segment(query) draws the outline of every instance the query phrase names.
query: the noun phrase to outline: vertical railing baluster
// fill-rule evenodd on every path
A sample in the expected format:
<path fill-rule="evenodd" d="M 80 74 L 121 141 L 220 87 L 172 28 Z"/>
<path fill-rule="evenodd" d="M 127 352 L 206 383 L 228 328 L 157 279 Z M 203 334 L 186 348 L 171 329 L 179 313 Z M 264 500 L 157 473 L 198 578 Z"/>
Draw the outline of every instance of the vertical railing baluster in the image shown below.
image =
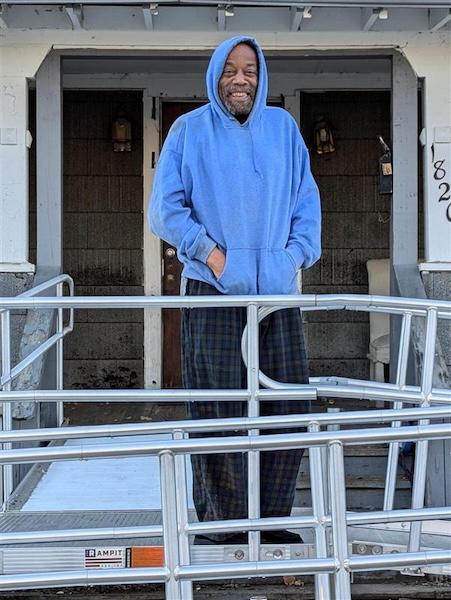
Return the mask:
<path fill-rule="evenodd" d="M 168 580 L 166 583 L 166 598 L 173 600 L 183 600 L 181 593 L 181 589 L 180 582 L 175 579 L 175 569 L 180 565 L 179 556 L 179 550 L 177 524 L 177 506 L 175 476 L 175 462 L 173 453 L 167 450 L 160 453 L 160 475 L 162 507 L 162 518 L 164 549 L 165 565 L 170 572 Z"/>
<path fill-rule="evenodd" d="M 331 510 L 330 503 L 330 498 L 329 479 L 328 475 L 329 471 L 329 448 L 326 446 L 322 446 L 321 451 L 323 486 L 324 492 L 325 510 L 326 514 L 330 514 Z M 340 428 L 340 426 L 336 424 L 328 424 L 327 427 L 327 431 L 338 431 Z M 340 407 L 327 407 L 327 413 L 336 413 L 340 412 Z"/>
<path fill-rule="evenodd" d="M 63 347 L 64 341 L 62 337 L 56 342 L 56 390 L 64 390 L 64 362 Z M 62 336 L 63 330 L 63 308 L 57 308 L 57 325 L 56 329 L 58 334 Z M 57 426 L 61 426 L 64 419 L 64 405 L 63 401 L 57 402 Z M 63 282 L 57 284 L 57 297 L 63 297 Z"/>
<path fill-rule="evenodd" d="M 247 306 L 248 344 L 247 381 L 249 394 L 248 407 L 248 417 L 259 417 L 259 400 L 258 396 L 259 382 L 259 357 L 258 306 L 254 304 Z M 257 451 L 248 451 L 248 515 L 249 519 L 256 519 L 260 517 L 260 453 Z M 251 531 L 249 534 L 249 561 L 259 561 L 260 531 Z M 249 436 L 259 436 L 259 429 L 253 429 L 249 431 Z"/>
<path fill-rule="evenodd" d="M 321 446 L 309 447 L 310 481 L 311 485 L 312 503 L 313 513 L 318 523 L 315 528 L 315 545 L 317 558 L 325 558 L 328 556 L 326 530 L 324 523 L 325 513 L 325 505 Z M 331 596 L 329 574 L 325 573 L 315 574 L 315 596 L 316 600 L 330 600 Z M 319 423 L 313 422 L 309 426 L 309 431 L 315 433 L 320 431 Z"/>
<path fill-rule="evenodd" d="M 186 530 L 189 521 L 188 508 L 188 494 L 186 472 L 186 455 L 180 454 L 175 455 L 175 481 L 177 505 L 177 514 L 180 564 L 184 566 L 190 565 L 190 556 L 189 537 Z M 180 584 L 181 597 L 185 600 L 192 600 L 193 596 L 193 587 L 191 579 L 190 581 L 181 581 Z M 184 440 L 186 436 L 184 432 L 176 429 L 173 433 L 173 440 Z"/>
<path fill-rule="evenodd" d="M 337 569 L 334 576 L 335 584 L 335 598 L 342 600 L 351 600 L 351 588 L 350 573 L 347 566 L 348 554 L 347 521 L 346 523 L 346 490 L 344 466 L 344 456 L 342 443 L 339 441 L 334 441 L 329 444 L 330 457 L 329 462 L 330 496 L 333 540 L 334 556 L 337 562 Z"/>
<path fill-rule="evenodd" d="M 407 368 L 408 364 L 410 342 L 412 313 L 405 313 L 403 316 L 400 337 L 399 350 L 396 377 L 396 384 L 400 390 L 406 385 Z M 396 483 L 398 458 L 399 454 L 399 442 L 391 442 L 389 446 L 384 495 L 383 510 L 393 510 Z M 393 409 L 400 409 L 404 406 L 402 401 L 396 401 L 393 405 Z M 401 421 L 394 421 L 391 427 L 401 427 Z"/>
<path fill-rule="evenodd" d="M 421 388 L 423 399 L 421 406 L 426 408 L 430 406 L 430 396 L 432 389 L 437 327 L 437 309 L 430 308 L 427 313 L 426 326 L 425 346 L 423 364 L 421 383 Z M 428 448 L 428 440 L 419 440 L 416 445 L 414 472 L 414 476 L 412 488 L 412 494 L 411 509 L 422 508 L 424 505 Z M 418 551 L 420 547 L 422 523 L 421 521 L 411 522 L 408 551 L 413 552 Z M 419 425 L 428 425 L 430 421 L 426 419 L 419 420 Z"/>
<path fill-rule="evenodd" d="M 3 310 L 0 316 L 1 320 L 2 368 L 2 377 L 8 380 L 2 387 L 3 391 L 11 391 L 11 380 L 9 379 L 11 375 L 11 339 L 10 310 Z M 4 511 L 6 509 L 7 503 L 13 489 L 13 467 L 10 463 L 2 467 L 2 485 L 3 489 L 2 500 L 2 505 Z M 2 431 L 12 431 L 12 406 L 11 402 L 2 402 Z M 3 450 L 9 450 L 13 447 L 9 441 L 3 444 Z"/>

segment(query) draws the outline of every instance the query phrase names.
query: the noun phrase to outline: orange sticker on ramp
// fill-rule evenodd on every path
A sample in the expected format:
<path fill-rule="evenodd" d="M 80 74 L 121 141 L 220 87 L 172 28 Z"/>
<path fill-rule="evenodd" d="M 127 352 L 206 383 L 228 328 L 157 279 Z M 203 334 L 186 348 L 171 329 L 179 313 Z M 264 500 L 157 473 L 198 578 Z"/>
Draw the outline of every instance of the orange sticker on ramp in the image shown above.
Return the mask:
<path fill-rule="evenodd" d="M 134 568 L 145 567 L 160 567 L 164 566 L 164 549 L 162 546 L 148 547 L 143 546 L 131 547 L 131 555 L 130 566 Z"/>

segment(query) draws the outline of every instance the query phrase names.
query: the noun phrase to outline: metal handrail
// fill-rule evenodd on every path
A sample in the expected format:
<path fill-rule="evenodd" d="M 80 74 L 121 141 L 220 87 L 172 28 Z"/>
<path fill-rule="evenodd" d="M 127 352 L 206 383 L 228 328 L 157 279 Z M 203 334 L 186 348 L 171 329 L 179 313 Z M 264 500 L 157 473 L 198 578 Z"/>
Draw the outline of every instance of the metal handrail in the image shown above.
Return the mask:
<path fill-rule="evenodd" d="M 254 429 L 278 429 L 298 427 L 307 428 L 314 422 L 323 427 L 330 425 L 351 425 L 375 423 L 389 423 L 399 421 L 415 421 L 425 418 L 432 419 L 441 419 L 449 417 L 451 410 L 447 407 L 431 407 L 425 408 L 386 409 L 332 413 L 290 414 L 290 415 L 212 419 L 168 421 L 153 423 L 118 424 L 112 425 L 95 425 L 73 426 L 61 428 L 30 429 L 7 432 L 0 432 L 0 444 L 9 441 L 14 443 L 23 442 L 48 441 L 119 436 L 129 436 L 149 434 L 169 434 L 177 430 L 189 433 L 234 431 L 240 429 L 244 431 Z"/>
<path fill-rule="evenodd" d="M 134 389 L 118 390 L 101 389 L 97 390 L 47 390 L 2 392 L 3 402 L 26 401 L 35 401 L 58 402 L 62 400 L 69 402 L 89 403 L 94 401 L 101 402 L 145 402 L 154 401 L 162 403 L 201 401 L 209 401 L 211 397 L 211 390 L 158 390 L 154 389 L 140 390 Z M 297 400 L 311 400 L 319 396 L 325 397 L 370 400 L 384 400 L 388 402 L 394 402 L 399 399 L 399 387 L 381 382 L 379 386 L 359 386 L 351 381 L 345 385 L 336 385 L 315 383 L 314 378 L 311 384 L 280 384 L 276 389 L 260 389 L 256 394 L 261 401 L 288 399 Z M 246 390 L 225 390 L 215 390 L 215 399 L 222 402 L 242 400 L 246 402 L 250 396 Z M 407 386 L 402 390 L 404 403 L 419 404 L 423 401 L 423 396 L 419 387 Z M 433 390 L 429 396 L 432 403 L 445 405 L 450 403 L 450 396 L 448 390 L 438 388 Z"/>
<path fill-rule="evenodd" d="M 397 442 L 409 440 L 426 440 L 451 438 L 451 422 L 432 425 L 410 426 L 395 428 L 376 428 L 348 430 L 275 434 L 262 436 L 251 435 L 205 438 L 196 438 L 184 440 L 162 440 L 128 443 L 118 442 L 105 445 L 87 444 L 39 448 L 23 448 L 4 451 L 0 454 L 0 464 L 21 464 L 39 462 L 50 462 L 62 460 L 86 460 L 90 458 L 108 458 L 141 455 L 157 455 L 164 452 L 175 454 L 197 454 L 273 450 L 284 450 L 325 445 L 339 442 L 344 445 L 379 444 L 389 441 Z M 293 420 L 292 427 L 296 426 L 297 421 Z"/>
<path fill-rule="evenodd" d="M 58 389 L 63 389 L 63 338 L 74 329 L 74 308 L 69 308 L 69 323 L 64 327 L 63 318 L 63 311 L 62 307 L 57 307 L 57 332 L 22 360 L 15 367 L 11 368 L 11 337 L 10 332 L 11 326 L 10 309 L 0 302 L 1 347 L 2 353 L 0 383 L 3 393 L 11 390 L 12 381 L 38 358 L 56 345 L 57 350 L 56 371 L 57 380 L 56 384 Z M 63 292 L 63 285 L 67 284 L 70 296 L 74 296 L 74 281 L 68 274 L 60 274 L 18 295 L 15 299 L 21 301 L 32 299 L 52 288 L 56 288 L 57 296 L 61 299 Z M 13 475 L 11 466 L 7 465 L 3 469 L 1 477 L 2 486 L 3 506 L 13 490 Z M 12 403 L 2 402 L 2 430 L 12 430 Z M 62 425 L 63 417 L 63 405 L 61 401 L 57 405 L 57 423 Z M 5 443 L 4 449 L 11 448 L 10 443 Z"/>
<path fill-rule="evenodd" d="M 30 308 L 82 308 L 86 309 L 125 308 L 184 308 L 207 307 L 247 307 L 253 305 L 261 307 L 278 305 L 278 309 L 293 307 L 298 307 L 305 311 L 315 309 L 332 310 L 339 309 L 384 312 L 394 314 L 409 312 L 414 316 L 426 316 L 429 309 L 436 309 L 438 318 L 445 319 L 451 319 L 451 309 L 450 302 L 442 300 L 430 300 L 371 295 L 356 295 L 306 294 L 307 295 L 217 296 L 77 296 L 60 298 L 52 297 L 27 298 L 13 297 L 0 297 L 0 307 L 9 309 Z"/>
<path fill-rule="evenodd" d="M 9 383 L 15 378 L 38 358 L 50 349 L 69 333 L 73 331 L 74 323 L 74 309 L 70 307 L 69 312 L 70 313 L 68 325 L 64 326 L 62 322 L 58 328 L 59 330 L 23 359 L 15 367 L 11 369 L 8 375 L 0 377 L 0 385 L 4 386 Z M 64 283 L 68 285 L 70 297 L 74 297 L 74 284 L 73 279 L 69 276 L 64 274 L 55 277 L 28 290 L 15 297 L 17 299 L 26 299 L 35 297 L 39 294 L 53 287 L 57 287 L 58 292 Z M 3 319 L 10 309 L 6 307 L 1 308 L 2 303 L 0 298 L 0 312 Z M 54 307 L 61 311 L 62 307 Z M 20 309 L 26 307 L 16 307 Z"/>
<path fill-rule="evenodd" d="M 13 298 L 17 299 L 34 297 L 41 293 L 50 289 L 61 283 L 67 283 L 70 291 L 70 295 L 73 296 L 74 294 L 74 283 L 73 278 L 66 274 L 60 274 L 33 287 L 19 294 Z M 0 308 L 0 312 L 3 312 L 4 310 L 8 310 L 8 308 Z M 1 300 L 6 299 L 4 297 L 0 299 L 0 304 L 2 304 Z"/>
<path fill-rule="evenodd" d="M 0 438 L 5 448 L 0 457 L 0 464 L 9 464 L 156 454 L 160 457 L 165 570 L 147 570 L 166 582 L 167 598 L 191 600 L 192 592 L 189 582 L 196 578 L 212 578 L 232 573 L 237 577 L 297 572 L 314 573 L 318 597 L 330 599 L 329 574 L 335 575 L 335 591 L 343 600 L 350 597 L 350 572 L 355 570 L 451 563 L 451 552 L 418 552 L 421 521 L 433 518 L 450 518 L 451 507 L 432 510 L 423 508 L 427 445 L 427 440 L 451 438 L 451 423 L 429 424 L 430 420 L 450 416 L 451 390 L 432 389 L 432 372 L 437 319 L 451 319 L 451 302 L 377 296 L 308 295 L 304 296 L 103 297 L 32 297 L 0 298 L 2 313 L 2 345 L 9 334 L 8 311 L 17 308 L 58 309 L 60 317 L 64 308 L 188 308 L 218 306 L 241 306 L 247 309 L 247 326 L 243 336 L 243 355 L 247 363 L 248 387 L 244 390 L 96 390 L 10 391 L 10 379 L 3 386 L 2 396 L 4 408 L 17 399 L 57 402 L 72 400 L 83 401 L 170 401 L 244 400 L 248 402 L 249 417 L 154 424 L 76 427 L 63 430 L 4 432 Z M 297 306 L 304 311 L 337 309 L 385 312 L 404 316 L 396 384 L 336 379 L 312 379 L 310 384 L 285 384 L 272 380 L 259 371 L 258 344 L 258 322 L 273 310 Z M 393 450 L 401 440 L 418 440 L 412 509 L 393 512 L 389 497 L 383 511 L 353 515 L 346 512 L 343 445 L 388 443 Z M 247 452 L 248 458 L 249 506 L 248 518 L 230 522 L 188 523 L 184 457 L 187 453 Z M 310 451 L 313 516 L 261 520 L 259 510 L 259 459 L 260 451 L 308 447 Z M 347 527 L 354 523 L 393 522 L 397 519 L 412 522 L 409 552 L 388 557 L 353 558 L 348 555 Z M 249 562 L 241 565 L 190 565 L 188 536 L 201 531 L 238 531 L 249 530 Z M 390 410 L 358 411 L 336 415 L 317 414 L 259 417 L 259 402 L 274 399 L 309 400 L 318 396 L 391 400 L 395 408 Z M 315 528 L 317 558 L 300 561 L 259 561 L 260 530 L 283 528 L 294 524 Z M 97 445 L 82 444 L 68 447 L 6 449 L 12 441 L 116 435 L 135 435 L 141 433 L 172 432 L 173 440 Z M 420 386 L 406 386 L 405 373 L 412 315 L 427 318 L 425 362 Z M 331 513 L 325 509 L 321 448 L 328 448 Z M 213 433 L 218 430 L 247 430 L 247 435 L 185 439 L 187 432 L 200 431 Z M 389 427 L 332 431 L 320 431 L 326 425 L 378 423 L 391 423 Z M 259 436 L 259 431 L 275 426 L 279 428 L 298 426 L 307 428 L 308 432 Z M 327 555 L 325 528 L 332 529 L 333 559 Z M 33 576 L 15 577 L 18 585 L 30 586 Z M 12 370 L 7 359 L 3 364 L 2 377 L 11 378 Z M 395 485 L 396 468 L 387 475 L 386 488 Z M 61 575 L 43 574 L 41 581 L 61 581 Z M 89 530 L 89 539 L 102 539 L 106 532 Z M 128 569 L 121 581 L 134 581 L 133 569 Z M 0 577 L 0 589 L 11 584 L 11 578 Z M 419 421 L 417 426 L 399 427 L 401 421 Z M 15 539 L 31 539 L 33 532 L 24 532 Z M 68 584 L 83 574 L 67 573 Z M 59 531 L 60 538 L 68 539 L 71 531 Z M 81 530 L 72 530 L 74 538 L 81 539 Z M 36 537 L 45 538 L 48 532 L 36 532 Z M 402 408 L 405 403 L 420 406 L 412 408 Z M 116 535 L 122 537 L 126 533 L 123 527 Z M 390 462 L 393 468 L 394 455 L 391 449 Z M 261 383 L 270 389 L 260 389 Z"/>

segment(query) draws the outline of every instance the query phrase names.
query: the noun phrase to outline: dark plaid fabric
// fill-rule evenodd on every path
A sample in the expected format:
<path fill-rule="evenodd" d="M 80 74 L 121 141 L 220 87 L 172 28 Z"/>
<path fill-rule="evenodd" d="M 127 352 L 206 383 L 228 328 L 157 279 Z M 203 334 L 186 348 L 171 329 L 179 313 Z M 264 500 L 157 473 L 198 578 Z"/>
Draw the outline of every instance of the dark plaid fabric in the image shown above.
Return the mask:
<path fill-rule="evenodd" d="M 233 389 L 246 388 L 246 370 L 241 357 L 241 337 L 246 321 L 246 309 L 233 307 L 227 308 L 182 309 L 182 372 L 183 384 L 186 389 Z M 241 518 L 247 518 L 247 458 L 246 454 L 192 455 L 194 486 L 194 501 L 199 520 L 204 521 Z M 284 309 L 271 314 L 260 325 L 260 367 L 265 374 L 278 381 L 292 383 L 308 383 L 308 368 L 305 353 L 301 314 L 298 309 Z M 262 517 L 290 515 L 294 498 L 296 479 L 303 451 L 261 452 L 261 513 Z M 246 416 L 247 412 L 246 402 L 188 402 L 188 413 L 193 419 Z M 259 412 L 263 415 L 291 414 L 307 412 L 311 407 L 303 401 L 275 401 L 261 403 Z M 218 290 L 206 283 L 194 280 L 187 280 L 186 295 L 221 295 Z M 208 536 L 218 541 L 225 539 L 226 535 L 217 534 Z M 217 436 L 237 435 L 237 431 L 213 434 Z M 208 437 L 208 434 L 193 434 L 193 437 Z M 269 430 L 265 433 L 280 433 L 280 431 Z"/>

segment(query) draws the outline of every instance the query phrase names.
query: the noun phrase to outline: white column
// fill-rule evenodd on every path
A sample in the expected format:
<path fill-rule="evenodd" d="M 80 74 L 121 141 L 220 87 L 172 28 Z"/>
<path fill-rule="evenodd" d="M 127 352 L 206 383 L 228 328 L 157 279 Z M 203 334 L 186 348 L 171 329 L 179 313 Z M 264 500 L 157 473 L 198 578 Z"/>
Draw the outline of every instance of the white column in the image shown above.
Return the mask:
<path fill-rule="evenodd" d="M 441 263 L 436 265 L 440 270 L 448 269 L 451 262 L 451 37 L 449 33 L 437 33 L 429 36 L 422 42 L 407 46 L 404 51 L 407 57 L 418 76 L 423 78 L 423 116 L 424 128 L 421 135 L 423 147 L 425 222 L 425 259 L 434 268 L 434 263 Z"/>
<path fill-rule="evenodd" d="M 425 78 L 424 89 L 424 118 L 425 128 L 422 138 L 424 145 L 423 153 L 424 163 L 425 230 L 425 260 L 429 263 L 451 263 L 451 60 L 446 61 L 446 52 L 441 57 L 437 55 L 437 63 L 442 62 L 441 68 L 436 68 Z"/>
<path fill-rule="evenodd" d="M 28 153 L 27 140 L 28 118 L 28 86 L 26 77 L 0 76 L 0 220 L 0 272 L 22 272 L 33 271 L 34 267 L 28 261 Z"/>
<path fill-rule="evenodd" d="M 48 268 L 56 273 L 61 271 L 63 262 L 62 241 L 63 213 L 62 182 L 63 177 L 62 154 L 62 97 L 61 56 L 51 53 L 42 63 L 36 75 L 36 139 L 37 211 L 37 262 L 38 268 Z"/>
<path fill-rule="evenodd" d="M 28 148 L 31 142 L 28 131 L 28 80 L 34 77 L 37 69 L 48 51 L 48 46 L 2 46 L 0 54 L 0 272 L 34 272 L 34 266 L 28 262 Z"/>
<path fill-rule="evenodd" d="M 417 224 L 418 218 L 418 184 L 417 180 L 418 164 L 418 136 L 417 132 L 418 112 L 417 92 L 418 88 L 417 78 L 408 62 L 400 53 L 395 53 L 392 58 L 392 90 L 391 109 L 392 121 L 393 187 L 391 217 L 391 236 L 390 245 L 391 265 L 410 264 L 417 264 L 418 228 Z M 396 293 L 393 280 L 391 293 Z"/>

